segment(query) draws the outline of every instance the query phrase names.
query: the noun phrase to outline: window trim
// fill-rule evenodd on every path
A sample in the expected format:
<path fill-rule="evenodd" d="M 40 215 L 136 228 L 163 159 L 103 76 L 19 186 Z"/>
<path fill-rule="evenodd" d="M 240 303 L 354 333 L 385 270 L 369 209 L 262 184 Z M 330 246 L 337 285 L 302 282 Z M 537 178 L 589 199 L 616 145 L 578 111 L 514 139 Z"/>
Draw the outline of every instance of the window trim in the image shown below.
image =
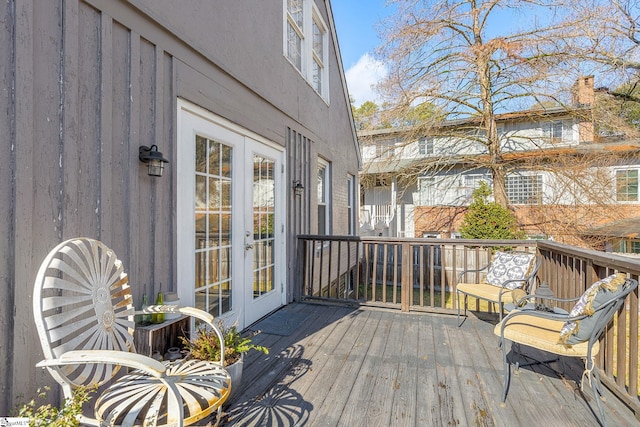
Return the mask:
<path fill-rule="evenodd" d="M 616 203 L 627 204 L 632 204 L 640 202 L 640 173 L 638 168 L 616 168 L 614 171 L 614 175 L 613 180 L 615 199 Z M 618 182 L 618 173 L 623 172 L 628 175 L 629 172 L 636 172 L 636 184 L 635 182 L 636 190 L 636 196 L 635 200 L 630 199 L 627 197 L 624 201 L 619 199 L 620 194 Z M 627 175 L 627 183 L 624 188 L 629 188 L 628 180 L 629 180 Z M 630 193 L 627 190 L 625 193 L 626 194 Z"/>
<path fill-rule="evenodd" d="M 302 27 L 299 26 L 289 12 L 288 0 L 283 0 L 283 7 L 284 13 L 283 24 L 283 55 L 292 65 L 319 96 L 329 104 L 329 28 L 322 16 L 318 8 L 313 0 L 300 0 L 302 11 Z M 301 65 L 299 68 L 289 55 L 288 47 L 289 45 L 289 26 L 293 29 L 301 40 L 300 59 Z M 321 56 L 314 50 L 314 31 L 316 27 L 320 29 L 322 49 Z M 318 64 L 320 69 L 319 76 L 319 87 L 314 80 L 315 76 L 314 69 L 314 64 Z"/>
<path fill-rule="evenodd" d="M 323 178 L 324 180 L 322 190 L 322 199 L 321 194 L 317 194 L 318 221 L 317 223 L 319 236 L 321 234 L 320 225 L 320 217 L 319 212 L 320 206 L 324 206 L 324 217 L 325 221 L 324 226 L 324 234 L 330 235 L 332 231 L 331 226 L 331 214 L 332 210 L 331 195 L 331 163 L 318 156 L 317 171 L 319 176 L 320 169 L 324 169 L 325 172 Z"/>
<path fill-rule="evenodd" d="M 426 136 L 428 137 L 423 137 L 419 139 L 418 144 L 418 149 L 419 155 L 429 156 L 435 154 L 435 139 L 431 136 Z"/>

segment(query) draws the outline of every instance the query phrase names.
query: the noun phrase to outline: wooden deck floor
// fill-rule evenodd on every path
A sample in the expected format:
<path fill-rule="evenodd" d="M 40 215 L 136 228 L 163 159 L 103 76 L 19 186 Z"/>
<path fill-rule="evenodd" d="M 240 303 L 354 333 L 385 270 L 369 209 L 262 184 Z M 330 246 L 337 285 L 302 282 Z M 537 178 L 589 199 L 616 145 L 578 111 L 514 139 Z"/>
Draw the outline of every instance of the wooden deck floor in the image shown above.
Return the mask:
<path fill-rule="evenodd" d="M 289 335 L 262 332 L 254 339 L 270 348 L 269 356 L 254 352 L 246 359 L 242 383 L 234 392 L 232 400 L 226 404 L 222 426 L 518 426 L 598 426 L 591 410 L 598 410 L 588 387 L 583 395 L 575 384 L 581 374 L 580 366 L 565 362 L 565 374 L 560 375 L 542 365 L 522 368 L 514 374 L 506 404 L 501 404 L 502 380 L 502 360 L 493 331 L 494 319 L 479 319 L 472 314 L 461 328 L 457 327 L 456 316 L 418 313 L 404 313 L 389 310 L 297 303 L 282 308 L 279 313 L 295 318 L 298 324 Z M 640 426 L 631 411 L 605 390 L 607 420 L 610 426 Z M 563 364 L 553 363 L 554 370 L 561 370 Z"/>

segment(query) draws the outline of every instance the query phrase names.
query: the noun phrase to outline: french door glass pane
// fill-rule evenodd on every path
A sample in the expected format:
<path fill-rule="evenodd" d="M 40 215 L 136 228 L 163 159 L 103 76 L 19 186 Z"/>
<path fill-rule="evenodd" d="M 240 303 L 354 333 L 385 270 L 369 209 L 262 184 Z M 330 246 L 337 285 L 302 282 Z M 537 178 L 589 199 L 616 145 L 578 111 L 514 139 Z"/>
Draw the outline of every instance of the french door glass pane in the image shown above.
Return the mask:
<path fill-rule="evenodd" d="M 253 259 L 254 280 L 253 293 L 254 299 L 275 289 L 275 285 L 272 279 L 275 266 L 273 249 L 275 238 L 274 230 L 275 186 L 275 161 L 261 156 L 254 155 L 253 162 L 253 232 L 254 236 Z"/>
<path fill-rule="evenodd" d="M 232 148 L 220 142 L 196 135 L 195 200 L 195 243 L 196 274 L 194 288 L 196 299 L 196 307 L 204 310 L 218 317 L 232 308 L 231 292 L 233 282 L 231 272 L 231 211 L 232 207 L 231 188 L 233 183 L 231 174 Z"/>

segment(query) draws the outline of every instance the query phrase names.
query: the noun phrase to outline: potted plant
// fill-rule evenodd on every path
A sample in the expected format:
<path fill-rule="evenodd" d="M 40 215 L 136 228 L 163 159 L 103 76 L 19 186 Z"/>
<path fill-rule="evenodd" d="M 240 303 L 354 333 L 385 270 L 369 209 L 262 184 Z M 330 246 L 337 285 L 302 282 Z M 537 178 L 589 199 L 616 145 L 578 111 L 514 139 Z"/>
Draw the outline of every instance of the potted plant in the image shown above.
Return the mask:
<path fill-rule="evenodd" d="M 266 354 L 270 354 L 268 348 L 252 343 L 252 337 L 260 332 L 255 332 L 247 336 L 243 336 L 237 329 L 236 323 L 226 328 L 220 321 L 218 327 L 222 333 L 224 340 L 225 351 L 224 358 L 224 365 L 231 376 L 232 386 L 240 383 L 242 376 L 242 371 L 244 355 L 251 350 L 256 350 Z M 220 349 L 218 337 L 212 330 L 203 327 L 198 330 L 195 338 L 190 340 L 184 337 L 180 337 L 185 349 L 191 357 L 201 360 L 207 360 L 220 361 Z"/>

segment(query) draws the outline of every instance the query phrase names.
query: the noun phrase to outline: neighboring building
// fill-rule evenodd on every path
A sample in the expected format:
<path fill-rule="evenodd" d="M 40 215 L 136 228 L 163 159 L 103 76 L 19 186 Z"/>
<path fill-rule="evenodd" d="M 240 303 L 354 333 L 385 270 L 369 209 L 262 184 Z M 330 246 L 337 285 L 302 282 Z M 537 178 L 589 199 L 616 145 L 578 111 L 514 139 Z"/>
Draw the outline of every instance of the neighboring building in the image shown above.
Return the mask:
<path fill-rule="evenodd" d="M 594 99 L 593 77 L 585 77 L 576 82 L 573 104 L 570 109 L 560 107 L 503 114 L 497 116 L 498 133 L 501 139 L 504 158 L 511 169 L 506 176 L 506 193 L 517 216 L 531 238 L 550 238 L 577 245 L 585 245 L 580 233 L 572 224 L 579 224 L 583 229 L 635 215 L 640 204 L 638 189 L 638 173 L 640 169 L 639 142 L 626 141 L 618 135 L 603 136 L 595 131 L 590 109 Z M 361 224 L 363 233 L 403 237 L 459 237 L 458 228 L 480 180 L 492 184 L 490 171 L 482 166 L 482 157 L 487 155 L 485 146 L 477 141 L 485 136 L 475 130 L 473 121 L 443 123 L 428 134 L 419 134 L 409 128 L 362 131 L 358 133 L 364 164 L 361 180 L 363 185 Z M 552 216 L 572 221 L 547 221 Z M 469 138 L 459 137 L 462 129 Z"/>
<path fill-rule="evenodd" d="M 62 2 L 3 2 L 3 25 L 0 31 L 0 54 L 2 58 L 2 158 L 0 165 L 0 233 L 5 237 L 0 245 L 0 377 L 0 416 L 7 415 L 20 395 L 30 399 L 38 385 L 51 383 L 50 375 L 34 366 L 42 357 L 33 321 L 31 295 L 34 278 L 45 255 L 61 240 L 78 236 L 98 238 L 115 251 L 127 270 L 136 306 L 144 293 L 177 292 L 183 305 L 196 305 L 229 322 L 237 321 L 241 330 L 298 296 L 297 234 L 356 234 L 360 157 L 329 0 L 307 0 L 270 2 L 118 0 L 70 0 Z M 139 161 L 139 147 L 155 145 L 167 160 L 162 177 L 148 176 L 147 165 Z"/>
<path fill-rule="evenodd" d="M 585 237 L 594 239 L 601 243 L 599 249 L 609 252 L 628 254 L 640 255 L 640 217 L 633 217 L 592 228 L 584 233 Z"/>

